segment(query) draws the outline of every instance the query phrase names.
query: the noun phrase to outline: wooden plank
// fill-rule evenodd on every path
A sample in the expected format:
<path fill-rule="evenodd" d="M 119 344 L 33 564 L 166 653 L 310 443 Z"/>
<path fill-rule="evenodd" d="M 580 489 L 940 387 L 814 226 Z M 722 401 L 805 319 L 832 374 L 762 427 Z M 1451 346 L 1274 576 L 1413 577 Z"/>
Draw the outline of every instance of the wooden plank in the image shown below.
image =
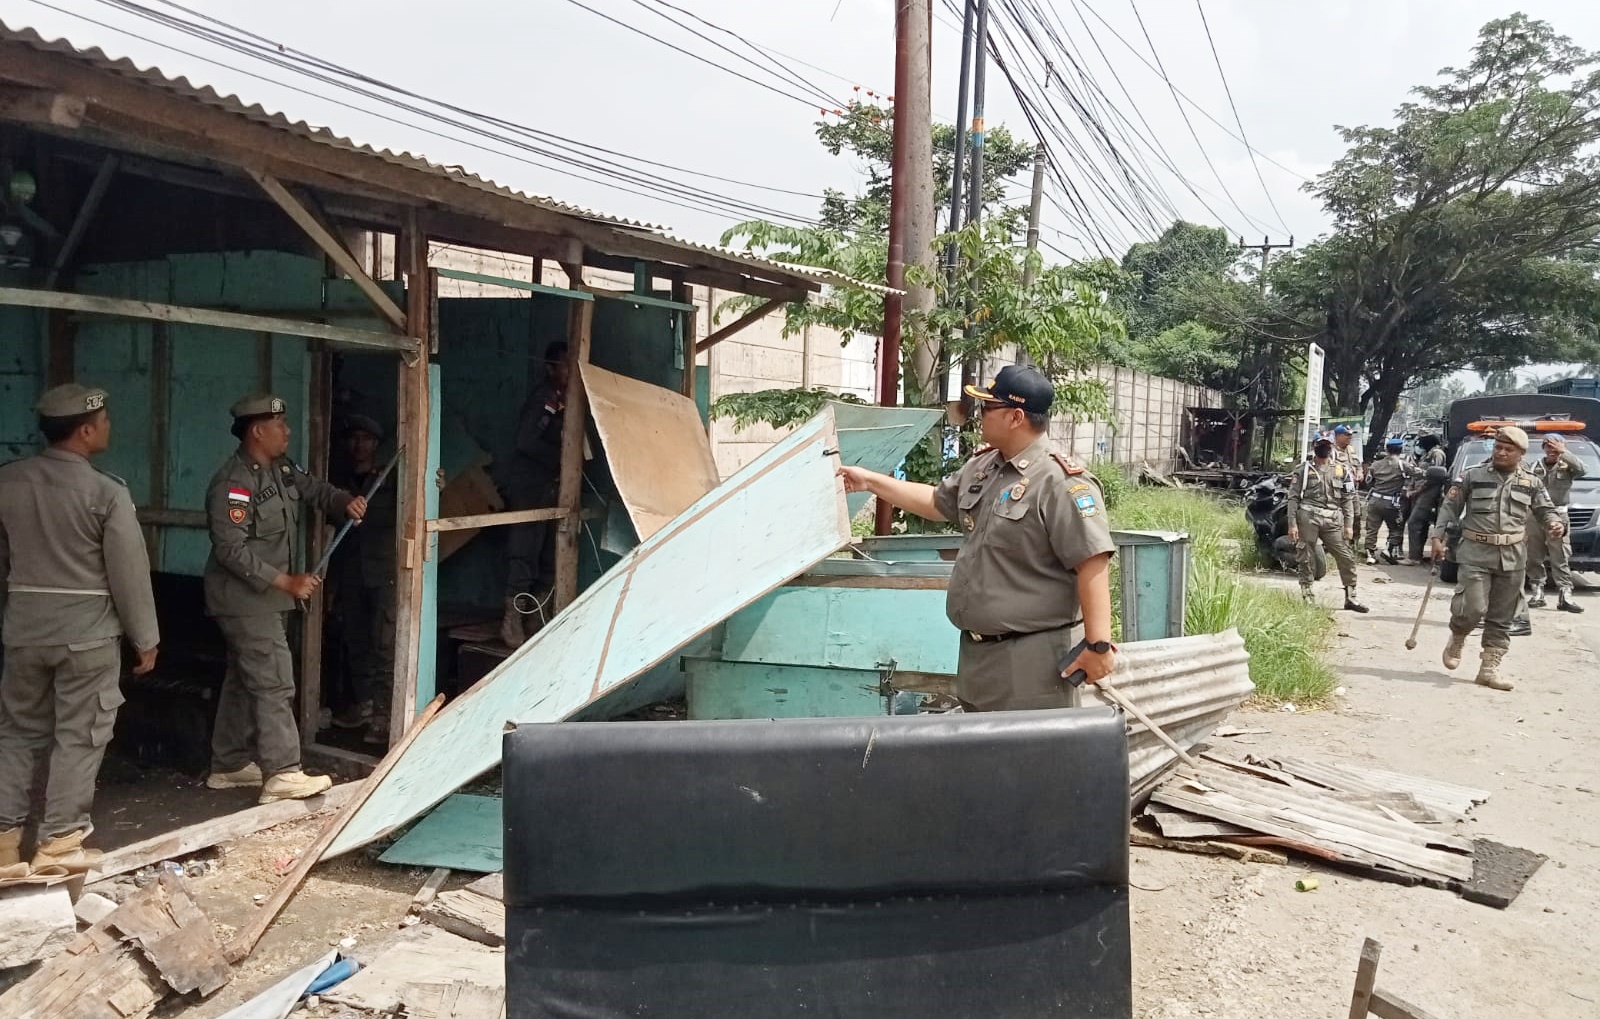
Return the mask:
<path fill-rule="evenodd" d="M 331 852 L 344 853 L 398 828 L 498 762 L 505 724 L 566 719 L 602 699 L 757 598 L 848 543 L 850 530 L 836 473 L 838 460 L 824 452 L 838 447 L 830 409 L 822 411 L 624 557 L 565 611 L 443 711 L 336 841 Z"/>
<path fill-rule="evenodd" d="M 696 343 L 699 309 L 694 303 L 692 287 L 681 281 L 672 283 L 672 293 L 675 300 L 689 304 L 691 309 L 683 314 L 680 319 L 682 333 L 681 354 L 683 361 L 683 375 L 679 391 L 693 402 L 696 396 L 697 348 Z"/>
<path fill-rule="evenodd" d="M 107 926 L 137 944 L 171 989 L 181 994 L 197 993 L 204 997 L 225 985 L 232 978 L 231 970 L 209 920 L 190 897 L 182 878 L 164 872 L 156 884 L 160 892 L 152 896 L 136 896 L 106 917 Z"/>
<path fill-rule="evenodd" d="M 54 289 L 62 275 L 71 264 L 117 170 L 119 159 L 118 154 L 110 153 L 102 160 L 69 229 L 58 250 L 44 281 L 45 290 Z"/>
<path fill-rule="evenodd" d="M 405 1012 L 410 1019 L 502 1019 L 506 1014 L 506 991 L 504 987 L 490 987 L 459 980 L 447 984 L 439 983 L 414 984 L 409 986 L 404 994 Z"/>
<path fill-rule="evenodd" d="M 425 529 L 429 532 L 450 532 L 526 523 L 544 520 L 555 520 L 567 517 L 571 513 L 567 509 L 557 507 L 487 513 L 435 519 L 425 521 Z"/>
<path fill-rule="evenodd" d="M 7 85 L 0 87 L 0 119 L 35 125 L 75 130 L 81 127 L 84 114 L 87 108 L 87 101 L 82 95 L 74 95 L 42 89 Z"/>
<path fill-rule="evenodd" d="M 421 353 L 415 362 L 401 364 L 397 380 L 397 437 L 406 448 L 397 477 L 397 562 L 395 661 L 389 728 L 391 743 L 404 732 L 418 709 L 422 608 L 425 600 L 423 555 L 425 551 L 428 487 L 434 480 L 428 477 L 426 452 L 431 414 L 427 356 Z M 397 242 L 397 270 L 405 273 L 409 330 L 420 352 L 427 351 L 433 302 L 428 288 L 433 279 L 427 271 L 428 238 L 412 215 Z"/>
<path fill-rule="evenodd" d="M 423 909 L 432 903 L 437 896 L 443 884 L 450 877 L 451 871 L 448 867 L 436 867 L 413 898 L 411 904 L 411 910 L 415 911 Z"/>
<path fill-rule="evenodd" d="M 1355 984 L 1347 1019 L 1367 1019 L 1376 979 L 1376 974 L 1380 959 L 1381 947 L 1374 939 L 1366 938 L 1362 947 Z"/>
<path fill-rule="evenodd" d="M 670 390 L 586 364 L 580 364 L 585 391 L 615 484 L 640 540 L 648 538 L 720 484 L 720 476 L 706 431 L 693 400 Z"/>
<path fill-rule="evenodd" d="M 1426 806 L 1443 810 L 1458 817 L 1464 816 L 1476 805 L 1487 801 L 1491 793 L 1485 790 L 1408 775 L 1383 769 L 1358 766 L 1349 763 L 1296 757 L 1274 758 L 1273 763 L 1285 770 L 1315 782 L 1331 783 L 1348 791 L 1409 792 Z"/>
<path fill-rule="evenodd" d="M 473 465 L 462 471 L 441 490 L 439 497 L 440 519 L 489 515 L 503 511 L 504 503 L 489 474 L 480 465 Z M 441 563 L 478 535 L 478 529 L 440 532 L 438 555 Z"/>
<path fill-rule="evenodd" d="M 406 332 L 406 314 L 367 273 L 340 239 L 290 192 L 279 180 L 270 174 L 252 167 L 245 167 L 245 171 L 257 184 L 357 287 L 384 319 L 401 332 Z"/>
<path fill-rule="evenodd" d="M 499 872 L 487 875 L 467 885 L 466 889 L 491 898 L 504 901 L 503 873 Z"/>
<path fill-rule="evenodd" d="M 422 916 L 425 921 L 458 936 L 493 947 L 503 946 L 505 942 L 506 909 L 502 901 L 462 889 L 441 894 L 433 904 L 423 910 Z"/>
<path fill-rule="evenodd" d="M 418 924 L 401 933 L 389 946 L 380 951 L 351 978 L 321 995 L 326 1003 L 362 1009 L 374 1014 L 391 1015 L 406 1001 L 408 988 L 431 983 L 449 984 L 462 981 L 486 987 L 503 987 L 505 983 L 505 952 L 464 939 L 426 924 Z"/>
<path fill-rule="evenodd" d="M 237 933 L 225 950 L 229 962 L 237 962 L 250 954 L 261 937 L 301 886 L 311 870 L 322 858 L 329 847 L 443 706 L 442 694 L 420 714 L 402 739 L 395 744 L 370 776 L 362 782 L 354 797 L 325 825 L 311 845 L 301 853 L 296 865 L 263 904 L 252 922 Z"/>
<path fill-rule="evenodd" d="M 1163 836 L 1171 839 L 1188 838 L 1212 838 L 1224 836 L 1249 834 L 1252 830 L 1240 826 L 1212 821 L 1188 812 L 1152 805 L 1145 812 L 1155 823 Z"/>
<path fill-rule="evenodd" d="M 1176 839 L 1158 835 L 1135 828 L 1130 832 L 1130 843 L 1135 846 L 1162 849 L 1204 855 L 1224 855 L 1242 862 L 1287 865 L 1288 859 L 1284 854 L 1265 849 L 1216 841 L 1196 839 Z"/>
<path fill-rule="evenodd" d="M 15 287 L 0 287 L 0 305 L 57 309 L 100 315 L 315 338 L 349 345 L 387 350 L 412 351 L 417 344 L 405 337 L 298 320 L 196 308 L 154 302 Z"/>
<path fill-rule="evenodd" d="M 324 794 L 305 800 L 282 801 L 256 806 L 165 833 L 106 853 L 90 873 L 91 879 L 96 881 L 111 878 L 161 861 L 175 859 L 282 824 L 291 823 L 327 810 L 339 809 L 352 798 L 358 787 L 354 782 L 334 786 Z"/>
<path fill-rule="evenodd" d="M 705 339 L 695 343 L 694 350 L 696 354 L 705 352 L 720 342 L 733 336 L 764 318 L 769 314 L 786 303 L 781 300 L 773 299 L 765 302 L 734 321 L 713 331 Z"/>
<path fill-rule="evenodd" d="M 501 802 L 498 797 L 457 793 L 447 798 L 435 809 L 411 828 L 380 856 L 380 861 L 391 865 L 448 867 L 460 871 L 490 873 L 500 871 L 503 865 L 503 828 Z"/>
<path fill-rule="evenodd" d="M 579 522 L 577 513 L 581 507 L 584 442 L 588 416 L 586 391 L 581 367 L 589 361 L 592 335 L 593 304 L 575 301 L 568 307 L 568 378 L 560 450 L 558 505 L 568 512 L 556 535 L 554 595 L 556 612 L 564 609 L 577 598 Z M 572 266 L 568 270 L 574 277 L 573 286 L 582 286 L 581 267 Z"/>
<path fill-rule="evenodd" d="M 924 408 L 890 408 L 837 402 L 832 405 L 840 442 L 842 465 L 866 466 L 885 473 L 892 473 L 903 461 L 906 456 L 944 414 L 941 410 Z M 861 512 L 870 496 L 862 491 L 848 496 L 848 511 L 853 516 Z"/>
<path fill-rule="evenodd" d="M 1438 1019 L 1435 1015 L 1381 988 L 1374 988 L 1371 992 L 1369 1006 L 1371 1013 L 1383 1019 Z"/>

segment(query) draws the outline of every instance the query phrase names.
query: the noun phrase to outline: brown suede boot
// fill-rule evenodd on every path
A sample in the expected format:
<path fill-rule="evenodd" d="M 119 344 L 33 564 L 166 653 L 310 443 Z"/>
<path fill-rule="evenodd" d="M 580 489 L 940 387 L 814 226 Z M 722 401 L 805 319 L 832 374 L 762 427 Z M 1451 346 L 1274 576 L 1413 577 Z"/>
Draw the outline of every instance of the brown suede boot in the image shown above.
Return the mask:
<path fill-rule="evenodd" d="M 1452 631 L 1451 635 L 1442 655 L 1442 661 L 1447 670 L 1453 670 L 1459 667 L 1467 634 L 1460 634 Z"/>
<path fill-rule="evenodd" d="M 31 868 L 21 860 L 20 851 L 23 829 L 19 826 L 0 832 L 0 880 L 12 880 L 28 876 Z"/>
<path fill-rule="evenodd" d="M 1497 648 L 1484 648 L 1481 653 L 1480 668 L 1475 680 L 1476 683 L 1497 690 L 1513 690 L 1513 683 L 1500 675 L 1499 668 L 1506 653 L 1505 649 Z"/>
<path fill-rule="evenodd" d="M 101 851 L 83 848 L 83 842 L 87 834 L 87 829 L 78 829 L 66 834 L 52 837 L 40 843 L 31 862 L 31 870 L 36 873 L 51 868 L 58 868 L 69 873 L 85 872 L 93 868 L 102 856 Z"/>

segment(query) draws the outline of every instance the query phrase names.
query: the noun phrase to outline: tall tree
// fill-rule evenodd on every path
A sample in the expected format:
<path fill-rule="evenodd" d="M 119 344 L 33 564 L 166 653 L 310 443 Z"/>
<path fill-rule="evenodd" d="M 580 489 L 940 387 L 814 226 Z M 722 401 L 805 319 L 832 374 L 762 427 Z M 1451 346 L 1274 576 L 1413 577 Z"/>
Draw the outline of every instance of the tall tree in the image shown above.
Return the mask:
<path fill-rule="evenodd" d="M 1600 289 L 1591 262 L 1600 225 L 1600 162 L 1593 153 L 1600 129 L 1600 56 L 1580 49 L 1546 23 L 1518 14 L 1485 24 L 1466 67 L 1445 69 L 1438 84 L 1416 88 L 1416 100 L 1399 106 L 1394 126 L 1341 129 L 1349 151 L 1309 187 L 1335 221 L 1335 232 L 1280 262 L 1270 275 L 1274 293 L 1273 333 L 1296 345 L 1313 338 L 1325 348 L 1327 397 L 1337 413 L 1371 412 L 1373 436 L 1383 436 L 1403 391 L 1464 367 L 1493 372 L 1542 361 L 1589 361 L 1597 349 L 1594 325 L 1600 306 Z"/>

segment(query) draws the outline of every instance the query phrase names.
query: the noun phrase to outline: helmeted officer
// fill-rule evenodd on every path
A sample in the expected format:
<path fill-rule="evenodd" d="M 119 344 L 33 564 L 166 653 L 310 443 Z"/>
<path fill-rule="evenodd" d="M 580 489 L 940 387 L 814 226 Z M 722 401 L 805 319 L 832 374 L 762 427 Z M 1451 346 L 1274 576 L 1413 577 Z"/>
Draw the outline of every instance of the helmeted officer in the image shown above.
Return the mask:
<path fill-rule="evenodd" d="M 358 522 L 366 512 L 366 501 L 310 476 L 287 456 L 290 436 L 284 400 L 263 394 L 242 399 L 232 407 L 233 433 L 241 444 L 210 480 L 206 509 L 212 546 L 203 577 L 207 612 L 222 630 L 227 646 L 228 666 L 219 699 L 212 741 L 212 763 L 206 786 L 215 789 L 261 786 L 260 803 L 313 796 L 332 786 L 328 776 L 307 776 L 301 769 L 301 745 L 293 708 L 295 680 L 286 631 L 286 614 L 321 585 L 315 574 L 290 572 L 303 551 L 300 531 L 303 506 Z"/>

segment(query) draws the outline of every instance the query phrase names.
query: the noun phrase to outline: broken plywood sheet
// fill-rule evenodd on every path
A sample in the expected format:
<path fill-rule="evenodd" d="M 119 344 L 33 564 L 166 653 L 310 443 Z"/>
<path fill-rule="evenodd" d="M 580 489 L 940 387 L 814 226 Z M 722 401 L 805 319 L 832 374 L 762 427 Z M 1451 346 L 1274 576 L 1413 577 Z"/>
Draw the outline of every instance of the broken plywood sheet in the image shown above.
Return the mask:
<path fill-rule="evenodd" d="M 489 988 L 463 981 L 456 981 L 449 984 L 430 983 L 413 985 L 406 990 L 404 998 L 405 1012 L 409 1019 L 502 1019 L 507 1014 L 505 987 Z"/>
<path fill-rule="evenodd" d="M 464 982 L 488 988 L 504 988 L 504 949 L 490 948 L 424 924 L 419 924 L 406 930 L 354 975 L 321 995 L 326 1002 L 383 1013 L 391 1013 L 404 1002 L 410 986 L 431 983 L 445 984 Z"/>
<path fill-rule="evenodd" d="M 893 473 L 901 464 L 907 455 L 943 415 L 942 410 L 923 408 L 890 408 L 835 402 L 831 406 L 839 439 L 841 464 L 848 466 L 861 466 L 884 473 Z M 848 496 L 848 510 L 852 517 L 861 511 L 870 497 L 869 493 L 855 493 Z"/>
<path fill-rule="evenodd" d="M 172 989 L 209 995 L 232 976 L 208 919 L 193 902 L 182 879 L 166 873 L 159 880 L 141 889 L 101 922 L 87 929 L 33 974 L 0 996 L 0 1015 L 10 1019 L 144 1019 Z"/>
<path fill-rule="evenodd" d="M 498 512 L 506 507 L 489 474 L 481 467 L 471 466 L 455 477 L 440 491 L 438 515 L 442 517 L 470 516 Z M 444 532 L 438 536 L 438 557 L 441 563 L 482 532 L 479 528 Z"/>
<path fill-rule="evenodd" d="M 1462 819 L 1475 806 L 1486 801 L 1490 795 L 1488 791 L 1335 760 L 1300 757 L 1281 757 L 1259 762 L 1269 764 L 1302 779 L 1345 793 L 1372 795 L 1387 793 L 1408 793 L 1422 806 L 1451 819 Z"/>
<path fill-rule="evenodd" d="M 638 546 L 502 664 L 450 704 L 418 735 L 331 845 L 327 855 L 337 855 L 370 842 L 408 822 L 499 761 L 502 735 L 508 724 L 565 720 L 615 691 L 689 641 L 849 542 L 850 532 L 837 465 L 838 442 L 831 409 L 825 409 Z"/>
<path fill-rule="evenodd" d="M 422 919 L 441 929 L 487 946 L 496 947 L 505 945 L 506 911 L 503 901 L 465 889 L 460 889 L 442 894 L 422 912 Z"/>
<path fill-rule="evenodd" d="M 503 864 L 503 840 L 501 800 L 497 797 L 465 794 L 456 794 L 449 797 L 409 830 L 379 857 L 381 863 L 425 867 L 443 867 L 455 870 L 488 873 L 499 871 Z"/>
<path fill-rule="evenodd" d="M 583 363 L 581 369 L 585 390 L 615 484 L 640 540 L 644 541 L 717 486 L 720 479 L 707 434 L 694 401 L 674 391 Z"/>

